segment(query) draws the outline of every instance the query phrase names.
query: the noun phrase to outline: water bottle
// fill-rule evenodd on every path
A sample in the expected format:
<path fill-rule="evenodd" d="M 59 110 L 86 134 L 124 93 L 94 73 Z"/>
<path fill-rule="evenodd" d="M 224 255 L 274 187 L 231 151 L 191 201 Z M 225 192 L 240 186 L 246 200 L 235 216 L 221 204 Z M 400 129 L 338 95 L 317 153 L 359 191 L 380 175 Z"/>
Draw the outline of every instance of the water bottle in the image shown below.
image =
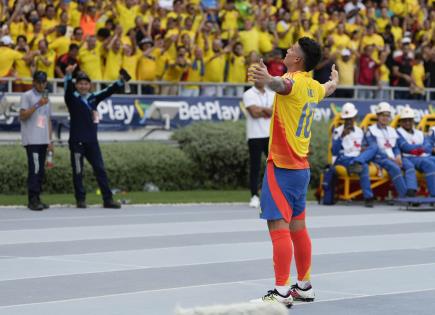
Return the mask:
<path fill-rule="evenodd" d="M 47 169 L 52 169 L 54 167 L 53 158 L 53 151 L 48 151 L 48 153 L 46 161 L 46 165 Z"/>

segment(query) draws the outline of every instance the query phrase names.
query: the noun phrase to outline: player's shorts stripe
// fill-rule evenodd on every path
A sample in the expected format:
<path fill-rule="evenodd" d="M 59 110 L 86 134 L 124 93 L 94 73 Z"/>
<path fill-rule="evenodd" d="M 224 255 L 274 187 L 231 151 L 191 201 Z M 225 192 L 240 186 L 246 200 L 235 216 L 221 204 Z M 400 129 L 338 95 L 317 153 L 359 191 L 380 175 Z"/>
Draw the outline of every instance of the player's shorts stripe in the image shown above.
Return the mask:
<path fill-rule="evenodd" d="M 267 175 L 268 185 L 273 199 L 278 209 L 286 222 L 290 222 L 292 215 L 292 210 L 288 202 L 282 192 L 276 180 L 274 169 L 274 165 L 272 161 L 267 162 Z"/>

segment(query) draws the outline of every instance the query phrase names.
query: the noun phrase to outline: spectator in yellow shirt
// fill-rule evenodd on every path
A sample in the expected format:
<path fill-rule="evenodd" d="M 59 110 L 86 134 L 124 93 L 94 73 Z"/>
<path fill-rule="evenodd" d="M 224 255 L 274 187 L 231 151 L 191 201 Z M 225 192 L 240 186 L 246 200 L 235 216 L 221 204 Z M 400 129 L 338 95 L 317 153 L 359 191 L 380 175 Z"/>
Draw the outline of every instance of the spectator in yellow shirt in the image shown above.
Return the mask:
<path fill-rule="evenodd" d="M 343 23 L 339 23 L 337 27 L 337 32 L 333 33 L 331 36 L 333 44 L 332 47 L 332 54 L 336 51 L 341 51 L 345 49 L 346 48 L 350 48 L 350 40 L 349 36 L 345 33 L 345 26 Z"/>
<path fill-rule="evenodd" d="M 70 38 L 66 36 L 66 26 L 64 25 L 58 25 L 56 28 L 57 37 L 50 44 L 50 49 L 54 50 L 56 54 L 57 58 L 58 57 L 68 52 L 71 42 Z"/>
<path fill-rule="evenodd" d="M 243 47 L 241 43 L 235 43 L 233 48 L 232 53 L 228 54 L 228 77 L 226 81 L 230 83 L 246 83 L 246 72 L 247 70 Z M 244 86 L 239 86 L 235 87 L 225 87 L 225 96 L 233 96 L 242 97 L 244 92 Z"/>
<path fill-rule="evenodd" d="M 79 47 L 82 46 L 83 42 L 83 31 L 80 26 L 73 29 L 73 34 L 71 37 L 71 44 L 75 44 L 79 46 Z"/>
<path fill-rule="evenodd" d="M 122 64 L 122 49 L 121 44 L 122 29 L 118 27 L 117 31 L 111 39 L 111 40 L 104 45 L 104 48 L 106 52 L 106 62 L 104 68 L 103 76 L 103 80 L 112 81 L 116 80 L 119 76 L 119 72 L 121 68 Z"/>
<path fill-rule="evenodd" d="M 194 48 L 194 56 L 191 63 L 188 68 L 186 75 L 183 81 L 190 82 L 201 82 L 203 79 L 205 68 L 202 49 L 199 47 Z M 181 88 L 181 96 L 188 97 L 195 97 L 199 96 L 199 85 L 183 85 Z"/>
<path fill-rule="evenodd" d="M 421 54 L 416 54 L 415 57 L 414 61 L 414 65 L 412 67 L 411 76 L 412 80 L 410 89 L 411 91 L 411 97 L 414 99 L 420 100 L 424 99 L 425 87 L 424 80 L 425 82 L 426 76 L 425 70 L 424 68 L 423 59 Z"/>
<path fill-rule="evenodd" d="M 246 53 L 248 53 L 252 51 L 254 51 L 258 53 L 260 50 L 260 36 L 259 31 L 255 28 L 255 24 L 253 21 L 249 20 L 245 20 L 244 26 L 244 30 L 240 32 L 239 31 L 238 37 L 239 35 L 239 40 L 242 44 Z"/>
<path fill-rule="evenodd" d="M 205 59 L 204 57 L 205 65 L 204 82 L 211 82 L 222 83 L 224 80 L 224 74 L 226 58 L 225 54 L 231 52 L 231 47 L 228 46 L 222 49 L 222 42 L 218 39 L 214 39 L 211 50 L 206 50 Z M 222 96 L 222 86 L 205 86 L 203 89 L 202 94 L 208 96 Z"/>
<path fill-rule="evenodd" d="M 336 63 L 338 70 L 340 74 L 339 81 L 339 86 L 342 85 L 349 86 L 353 86 L 355 81 L 355 77 L 356 65 L 355 58 L 352 54 L 351 50 L 345 48 L 340 51 L 339 49 L 336 53 L 337 55 Z M 337 88 L 335 95 L 336 97 L 353 98 L 353 90 L 349 89 L 343 89 Z"/>
<path fill-rule="evenodd" d="M 156 80 L 157 76 L 157 59 L 161 53 L 161 47 L 153 47 L 153 42 L 151 38 L 143 38 L 139 44 L 142 54 L 138 62 L 137 73 L 137 79 L 141 81 L 152 81 Z M 142 85 L 142 94 L 154 94 L 156 88 L 152 85 Z"/>
<path fill-rule="evenodd" d="M 269 26 L 273 26 L 274 29 L 275 27 L 273 23 L 269 24 L 269 20 L 264 20 L 260 21 L 259 26 L 259 45 L 260 53 L 264 55 L 265 54 L 269 53 L 275 48 L 277 44 L 278 36 L 274 30 L 273 34 L 272 35 L 269 31 Z"/>
<path fill-rule="evenodd" d="M 54 51 L 48 49 L 48 43 L 46 39 L 41 39 L 38 43 L 38 47 L 40 54 L 36 57 L 35 61 L 36 71 L 42 71 L 46 73 L 48 79 L 53 79 L 55 75 L 55 64 L 56 56 Z"/>
<path fill-rule="evenodd" d="M 377 32 L 378 31 L 380 33 L 384 32 L 387 25 L 391 23 L 391 20 L 388 13 L 388 8 L 382 8 L 381 11 L 381 16 L 376 19 Z"/>
<path fill-rule="evenodd" d="M 101 56 L 101 52 L 97 45 L 97 40 L 95 36 L 88 36 L 86 42 L 86 44 L 80 48 L 78 58 L 79 63 L 81 70 L 87 74 L 92 81 L 98 80 L 102 80 L 103 76 Z"/>
<path fill-rule="evenodd" d="M 236 8 L 235 7 L 235 0 L 227 0 L 223 10 L 220 11 L 219 16 L 221 23 L 222 35 L 222 39 L 225 40 L 230 40 L 234 34 L 238 27 L 238 19 L 240 15 Z"/>
<path fill-rule="evenodd" d="M 45 11 L 45 17 L 42 18 L 42 29 L 47 38 L 49 42 L 53 41 L 55 37 L 55 32 L 57 24 L 58 26 L 58 21 L 56 17 L 56 10 L 54 6 L 50 4 L 46 6 Z"/>
<path fill-rule="evenodd" d="M 390 70 L 386 64 L 387 60 L 388 57 L 390 53 L 390 49 L 388 45 L 386 45 L 384 50 L 381 52 L 379 57 L 380 59 L 379 76 L 378 87 L 379 91 L 378 95 L 380 99 L 387 99 L 390 97 L 389 92 L 383 88 L 390 86 Z"/>
<path fill-rule="evenodd" d="M 0 67 L 0 78 L 14 75 L 14 66 L 18 60 L 24 59 L 21 53 L 11 48 L 12 44 L 13 44 L 12 40 L 10 36 L 7 35 L 0 38 L 0 54 L 1 58 Z M 7 83 L 0 81 L 0 91 L 7 91 Z"/>
<path fill-rule="evenodd" d="M 131 28 L 134 28 L 134 24 L 136 16 L 139 15 L 139 6 L 137 5 L 135 0 L 126 0 L 124 1 L 120 0 L 112 0 L 112 4 L 115 6 L 117 15 L 117 20 L 126 34 Z"/>
<path fill-rule="evenodd" d="M 171 59 L 167 62 L 165 72 L 163 76 L 163 80 L 166 81 L 172 82 L 172 84 L 169 84 L 162 87 L 162 95 L 177 95 L 178 90 L 178 86 L 174 83 L 180 82 L 187 70 L 190 65 L 190 61 L 187 57 L 187 49 L 183 46 L 177 47 L 177 55 L 175 59 Z"/>
<path fill-rule="evenodd" d="M 30 31 L 27 36 L 29 44 L 30 49 L 33 50 L 39 49 L 38 48 L 38 44 L 40 40 L 45 39 L 45 37 L 42 31 L 42 25 L 41 21 L 36 21 L 32 26 L 33 29 L 31 33 Z"/>
<path fill-rule="evenodd" d="M 22 58 L 15 60 L 15 74 L 16 80 L 13 85 L 13 92 L 24 92 L 32 88 L 32 81 L 31 79 L 32 75 L 32 71 L 31 67 L 33 63 L 34 56 L 40 52 L 36 51 L 30 51 L 27 42 L 27 38 L 21 34 L 17 38 L 17 45 L 16 49 L 20 54 Z M 28 80 L 23 79 L 28 77 Z"/>
<path fill-rule="evenodd" d="M 391 32 L 392 32 L 394 36 L 395 43 L 397 46 L 399 42 L 400 43 L 403 37 L 403 29 L 401 24 L 400 26 L 400 21 L 399 17 L 395 16 L 394 15 L 392 19 L 392 23 Z"/>
<path fill-rule="evenodd" d="M 292 26 L 290 12 L 285 12 L 281 20 L 279 20 L 276 26 L 276 30 L 278 38 L 278 47 L 281 51 L 281 55 L 283 58 L 286 54 L 289 46 L 290 47 L 293 43 L 293 37 L 295 32 L 295 28 L 293 24 Z"/>

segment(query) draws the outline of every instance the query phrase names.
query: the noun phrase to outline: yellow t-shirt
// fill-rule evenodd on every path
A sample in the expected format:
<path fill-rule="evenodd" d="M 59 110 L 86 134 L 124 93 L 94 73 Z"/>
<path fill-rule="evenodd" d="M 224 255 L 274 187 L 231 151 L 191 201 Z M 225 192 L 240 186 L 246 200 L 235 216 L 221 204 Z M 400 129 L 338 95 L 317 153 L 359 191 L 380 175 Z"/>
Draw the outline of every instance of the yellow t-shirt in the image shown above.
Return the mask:
<path fill-rule="evenodd" d="M 104 80 L 113 81 L 118 79 L 119 77 L 119 72 L 121 68 L 122 62 L 122 49 L 119 49 L 118 52 L 114 52 L 111 48 L 111 50 L 107 52 L 106 59 L 106 63 L 104 69 L 103 78 Z"/>
<path fill-rule="evenodd" d="M 132 80 L 135 81 L 137 80 L 137 70 L 138 62 L 141 57 L 142 56 L 140 51 L 137 51 L 136 53 L 130 56 L 124 55 L 123 56 L 122 63 L 122 67 L 128 72 L 131 77 Z"/>
<path fill-rule="evenodd" d="M 98 47 L 93 48 L 95 49 L 90 50 L 84 47 L 79 50 L 79 54 L 78 58 L 81 70 L 85 72 L 89 76 L 91 80 L 102 80 L 103 76 L 101 57 Z"/>
<path fill-rule="evenodd" d="M 273 161 L 275 166 L 288 169 L 309 169 L 308 156 L 307 158 L 311 136 L 311 127 L 313 119 L 315 107 L 325 96 L 325 89 L 318 81 L 314 80 L 305 72 L 285 73 L 282 77 L 292 82 L 292 88 L 290 93 L 286 95 L 276 94 L 273 106 L 273 114 L 271 118 L 270 130 L 269 153 L 268 161 Z"/>
<path fill-rule="evenodd" d="M 185 67 L 178 66 L 175 59 L 170 59 L 167 64 L 167 68 L 164 74 L 163 79 L 165 81 L 175 82 L 179 82 L 181 79 L 184 72 L 188 69 Z"/>
<path fill-rule="evenodd" d="M 423 63 L 421 63 L 413 66 L 412 69 L 411 76 L 418 88 L 424 88 L 424 85 L 425 71 Z"/>
<path fill-rule="evenodd" d="M 288 25 L 285 21 L 281 21 L 277 23 L 276 29 L 278 33 L 282 33 L 287 32 L 284 37 L 280 38 L 278 36 L 278 47 L 281 49 L 288 49 L 293 43 L 293 38 L 295 30 L 294 29 L 289 23 Z"/>
<path fill-rule="evenodd" d="M 8 47 L 0 47 L 0 54 L 1 58 L 0 67 L 0 77 L 8 76 L 13 68 L 13 66 L 18 60 L 22 59 L 22 54 L 19 52 Z"/>
<path fill-rule="evenodd" d="M 204 64 L 197 60 L 194 60 L 189 68 L 187 72 L 186 82 L 200 82 L 203 80 Z M 195 85 L 187 85 L 183 87 L 185 88 L 198 90 L 196 89 L 199 89 L 199 86 Z"/>
<path fill-rule="evenodd" d="M 379 78 L 381 82 L 386 82 L 388 83 L 390 79 L 389 77 L 390 75 L 390 71 L 386 65 L 384 64 L 382 64 L 379 70 L 380 72 L 380 78 Z"/>
<path fill-rule="evenodd" d="M 403 36 L 403 31 L 402 27 L 398 26 L 392 26 L 391 29 L 391 31 L 394 37 L 394 39 L 396 43 L 402 40 Z"/>
<path fill-rule="evenodd" d="M 44 54 L 40 57 L 39 55 L 36 59 L 36 70 L 43 71 L 47 73 L 47 77 L 50 79 L 54 78 L 55 66 L 55 57 L 56 59 L 55 53 L 53 50 L 49 50 Z M 45 57 L 50 63 L 51 64 L 47 66 L 42 62 L 41 57 Z"/>
<path fill-rule="evenodd" d="M 393 15 L 403 16 L 405 12 L 405 4 L 403 0 L 389 0 L 388 2 L 388 6 L 390 10 L 395 14 Z"/>
<path fill-rule="evenodd" d="M 148 57 L 142 55 L 138 62 L 137 73 L 137 79 L 143 81 L 151 81 L 156 80 L 157 76 L 157 64 L 156 59 L 152 59 Z"/>
<path fill-rule="evenodd" d="M 237 56 L 233 54 L 229 56 L 229 68 L 227 81 L 229 82 L 240 83 L 246 82 L 246 70 L 245 58 L 242 54 L 242 56 Z"/>
<path fill-rule="evenodd" d="M 377 31 L 380 33 L 384 32 L 386 27 L 390 22 L 390 19 L 388 18 L 384 18 L 380 17 L 376 19 L 376 23 Z"/>
<path fill-rule="evenodd" d="M 128 8 L 123 4 L 119 2 L 117 2 L 116 7 L 116 9 L 119 15 L 118 22 L 121 26 L 123 29 L 124 34 L 126 34 L 130 29 L 135 27 L 135 19 L 138 14 L 139 16 L 139 6 L 136 5 L 131 7 L 130 9 Z"/>
<path fill-rule="evenodd" d="M 334 34 L 332 34 L 333 43 L 332 50 L 333 52 L 337 50 L 341 50 L 345 48 L 349 48 L 350 40 L 349 36 L 348 36 L 345 34 L 340 35 L 336 33 Z"/>
<path fill-rule="evenodd" d="M 224 17 L 223 18 L 221 29 L 224 31 L 230 30 L 234 30 L 238 28 L 238 22 L 239 12 L 235 9 L 230 11 L 224 10 L 219 14 L 220 18 Z"/>
<path fill-rule="evenodd" d="M 20 35 L 26 35 L 26 28 L 24 22 L 20 22 L 16 23 L 17 22 L 11 22 L 10 26 L 9 24 L 9 29 L 10 35 L 15 43 L 16 43 L 17 37 Z"/>
<path fill-rule="evenodd" d="M 57 38 L 50 43 L 50 49 L 54 50 L 56 53 L 57 57 L 59 57 L 68 52 L 69 48 L 69 46 L 71 42 L 70 38 L 69 38 L 65 36 L 62 36 Z"/>
<path fill-rule="evenodd" d="M 53 19 L 43 18 L 42 21 L 42 31 L 44 32 L 58 25 L 58 20 L 54 18 Z M 52 42 L 56 37 L 56 32 L 52 32 L 47 36 L 47 40 L 48 42 Z"/>
<path fill-rule="evenodd" d="M 22 58 L 27 54 L 24 52 L 19 51 L 20 55 L 21 55 L 21 59 L 16 59 L 15 64 L 16 76 L 20 78 L 31 78 L 32 76 L 30 65 L 23 59 Z M 32 80 L 30 79 L 28 80 L 21 80 L 17 81 L 17 83 L 28 84 L 32 84 Z"/>
<path fill-rule="evenodd" d="M 168 63 L 171 58 L 171 56 L 169 52 L 167 51 L 162 54 L 159 54 L 157 58 L 156 56 L 156 74 L 158 79 L 161 79 L 165 71 L 166 64 Z"/>
<path fill-rule="evenodd" d="M 259 31 L 255 28 L 250 29 L 252 30 L 246 31 L 247 30 L 239 32 L 239 39 L 242 44 L 244 48 L 244 53 L 248 54 L 252 51 L 254 51 L 258 53 L 260 48 L 260 35 Z"/>
<path fill-rule="evenodd" d="M 355 64 L 355 58 L 351 57 L 347 62 L 344 62 L 340 55 L 340 57 L 336 59 L 338 70 L 340 74 L 339 79 L 339 85 L 354 85 Z"/>
<path fill-rule="evenodd" d="M 266 32 L 260 32 L 259 35 L 259 45 L 260 53 L 263 54 L 269 53 L 273 48 L 273 37 L 270 33 Z"/>
<path fill-rule="evenodd" d="M 223 54 L 213 59 L 212 60 L 213 54 L 214 53 L 210 53 L 204 58 L 205 64 L 204 82 L 223 82 L 224 80 L 224 75 L 226 56 L 224 55 Z"/>

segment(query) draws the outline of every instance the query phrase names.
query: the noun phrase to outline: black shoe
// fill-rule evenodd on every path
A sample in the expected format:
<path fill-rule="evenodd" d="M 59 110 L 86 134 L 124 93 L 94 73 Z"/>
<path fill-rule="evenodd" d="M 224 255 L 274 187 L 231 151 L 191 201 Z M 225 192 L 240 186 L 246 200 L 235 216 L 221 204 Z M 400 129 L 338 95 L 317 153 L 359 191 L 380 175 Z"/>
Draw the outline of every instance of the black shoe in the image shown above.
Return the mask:
<path fill-rule="evenodd" d="M 121 208 L 121 204 L 118 202 L 113 201 L 115 200 L 107 200 L 109 201 L 104 201 L 103 207 L 106 208 L 115 209 L 119 209 Z"/>
<path fill-rule="evenodd" d="M 30 198 L 29 200 L 28 207 L 30 210 L 37 211 L 42 211 L 44 208 L 42 204 L 38 200 L 38 198 Z"/>
<path fill-rule="evenodd" d="M 355 162 L 348 166 L 348 171 L 349 175 L 355 174 L 358 175 L 363 171 L 363 167 L 361 163 L 357 162 Z"/>
<path fill-rule="evenodd" d="M 412 189 L 408 189 L 406 193 L 406 196 L 409 197 L 415 197 L 417 192 L 417 191 Z"/>
<path fill-rule="evenodd" d="M 43 209 L 48 209 L 51 207 L 49 205 L 41 201 L 41 200 L 38 196 L 38 201 L 43 207 Z"/>
<path fill-rule="evenodd" d="M 77 200 L 76 206 L 78 207 L 76 208 L 87 208 L 87 206 L 85 200 Z"/>
<path fill-rule="evenodd" d="M 367 198 L 369 199 L 365 199 L 364 202 L 365 207 L 369 208 L 373 208 L 374 206 L 374 198 Z"/>

